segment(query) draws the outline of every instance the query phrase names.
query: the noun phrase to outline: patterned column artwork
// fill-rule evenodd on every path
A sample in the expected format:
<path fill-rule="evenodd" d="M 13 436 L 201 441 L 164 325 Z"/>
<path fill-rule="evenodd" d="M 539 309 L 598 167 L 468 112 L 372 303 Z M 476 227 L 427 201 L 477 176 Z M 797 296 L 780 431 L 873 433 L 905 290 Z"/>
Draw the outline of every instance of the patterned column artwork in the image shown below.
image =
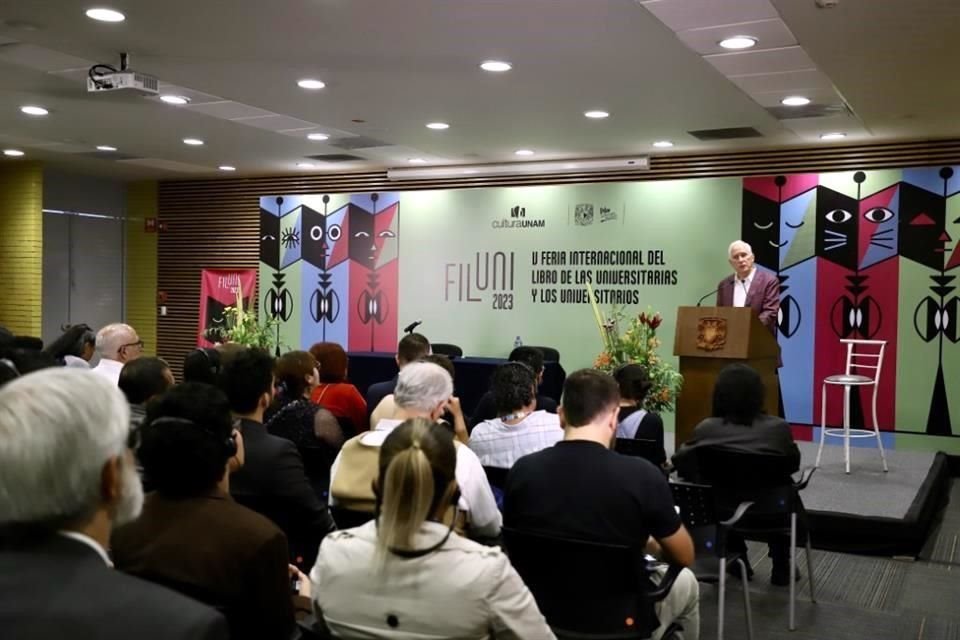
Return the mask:
<path fill-rule="evenodd" d="M 349 351 L 366 351 L 393 352 L 398 341 L 398 275 L 399 193 L 375 193 L 351 196 L 348 214 L 350 271 L 349 284 Z"/>
<path fill-rule="evenodd" d="M 302 241 L 301 218 L 302 199 L 295 196 L 269 196 L 260 198 L 260 289 L 262 293 L 260 314 L 280 320 L 281 324 L 277 329 L 277 355 L 284 350 L 300 348 L 299 331 L 300 317 L 296 302 L 300 287 L 300 273 L 297 265 L 301 258 Z"/>
<path fill-rule="evenodd" d="M 781 306 L 778 318 L 778 336 L 783 364 L 779 372 L 781 400 L 785 418 L 793 424 L 811 424 L 813 387 L 814 303 L 816 264 L 814 260 L 814 226 L 815 200 L 818 174 L 799 174 L 787 176 L 748 178 L 744 182 L 741 236 L 753 249 L 759 266 L 777 274 L 780 281 Z"/>
<path fill-rule="evenodd" d="M 348 251 L 348 223 L 346 197 L 324 195 L 320 197 L 305 196 L 302 217 L 303 243 L 303 278 L 304 288 L 301 302 L 303 318 L 301 345 L 305 350 L 317 342 L 333 342 L 347 346 L 348 322 L 347 304 L 349 284 Z"/>

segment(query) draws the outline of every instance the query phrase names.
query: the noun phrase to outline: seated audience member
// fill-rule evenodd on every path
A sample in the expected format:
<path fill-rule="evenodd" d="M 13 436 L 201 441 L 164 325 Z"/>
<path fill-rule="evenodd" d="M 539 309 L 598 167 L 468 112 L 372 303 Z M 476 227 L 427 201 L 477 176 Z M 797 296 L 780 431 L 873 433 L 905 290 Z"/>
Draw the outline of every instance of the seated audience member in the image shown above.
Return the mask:
<path fill-rule="evenodd" d="M 469 437 L 466 427 L 466 423 L 458 397 L 452 396 L 440 420 L 448 425 L 457 440 L 464 444 L 468 443 Z M 380 420 L 392 418 L 396 408 L 393 392 L 383 398 L 371 415 L 371 424 L 375 426 Z M 442 367 L 451 376 L 451 381 L 455 382 L 455 368 L 450 358 L 442 354 L 430 354 L 420 359 L 419 362 L 429 362 Z"/>
<path fill-rule="evenodd" d="M 57 367 L 58 363 L 53 357 L 46 353 L 37 350 L 18 348 L 0 348 L 0 385 L 26 374 L 43 369 Z"/>
<path fill-rule="evenodd" d="M 397 408 L 392 419 L 383 419 L 369 432 L 355 437 L 345 443 L 331 470 L 330 498 L 331 504 L 358 511 L 374 512 L 375 502 L 372 485 L 377 476 L 379 450 L 389 433 L 405 420 L 420 417 L 435 421 L 441 416 L 452 395 L 453 387 L 449 374 L 439 366 L 431 363 L 418 362 L 409 364 L 401 370 L 394 395 Z M 469 448 L 458 443 L 456 447 L 457 458 L 456 475 L 461 494 L 459 506 L 468 515 L 467 530 L 476 536 L 495 537 L 500 533 L 501 518 L 490 487 L 478 458 Z"/>
<path fill-rule="evenodd" d="M 183 366 L 183 382 L 196 382 L 216 385 L 221 365 L 221 354 L 216 348 L 199 348 L 190 352 L 185 356 Z"/>
<path fill-rule="evenodd" d="M 131 424 L 134 428 L 141 424 L 146 413 L 146 403 L 151 399 L 163 393 L 175 384 L 172 373 L 168 365 L 164 360 L 154 357 L 142 357 L 124 364 L 119 376 L 118 385 L 130 405 Z"/>
<path fill-rule="evenodd" d="M 482 422 L 475 427 L 470 436 L 469 445 L 485 467 L 510 468 L 518 458 L 554 445 L 563 438 L 564 434 L 557 415 L 536 409 L 536 375 L 531 368 L 521 362 L 512 362 L 499 366 L 493 375 L 492 390 L 495 399 L 498 417 Z"/>
<path fill-rule="evenodd" d="M 227 617 L 233 640 L 288 639 L 293 629 L 294 619 L 286 537 L 269 519 L 234 502 L 228 495 L 231 461 L 242 467 L 244 454 L 242 439 L 235 430 L 227 399 L 220 390 L 202 383 L 183 383 L 153 401 L 141 430 L 141 443 L 137 454 L 156 490 L 147 495 L 140 518 L 113 531 L 112 554 L 118 570 L 167 586 L 222 609 Z"/>
<path fill-rule="evenodd" d="M 310 396 L 318 381 L 317 361 L 310 353 L 303 351 L 291 351 L 280 357 L 276 364 L 276 381 L 278 390 L 270 406 L 264 414 L 264 423 L 268 432 L 274 435 L 288 439 L 301 448 L 325 445 L 333 449 L 339 449 L 343 442 L 345 436 L 335 420 L 332 425 L 324 417 L 329 417 L 329 412 L 322 412 L 319 406 L 310 401 Z"/>
<path fill-rule="evenodd" d="M 782 418 L 768 415 L 763 412 L 765 389 L 759 374 L 746 364 L 732 364 L 721 370 L 714 386 L 712 416 L 696 425 L 692 437 L 673 455 L 673 463 L 681 477 L 695 481 L 711 482 L 711 478 L 703 478 L 696 467 L 696 451 L 706 448 L 721 448 L 756 454 L 766 454 L 782 458 L 784 478 L 799 469 L 800 453 L 787 422 Z M 785 537 L 770 540 L 769 551 L 772 563 L 771 583 L 778 586 L 789 585 L 789 539 Z M 746 563 L 746 548 L 742 538 L 735 534 L 728 534 L 728 549 L 741 552 Z M 753 575 L 748 563 L 748 577 Z"/>
<path fill-rule="evenodd" d="M 212 609 L 179 594 L 114 570 L 106 552 L 112 529 L 138 517 L 144 499 L 130 448 L 129 408 L 120 391 L 105 378 L 69 367 L 29 374 L 0 388 L 0 511 L 0 635 L 4 638 L 75 638 L 85 640 L 180 640 L 184 638 L 219 640 L 227 639 L 227 626 L 223 618 Z"/>
<path fill-rule="evenodd" d="M 647 546 L 649 551 L 677 564 L 690 567 L 694 558 L 693 543 L 674 508 L 671 491 L 663 474 L 647 460 L 619 455 L 609 449 L 616 432 L 620 390 L 613 378 L 594 369 L 573 372 L 565 381 L 559 415 L 565 430 L 565 439 L 553 447 L 518 459 L 508 476 L 504 492 L 504 527 L 570 538 L 617 544 Z M 685 569 L 680 573 L 667 597 L 655 606 L 660 625 L 652 638 L 660 638 L 666 627 L 675 622 L 683 626 L 682 638 L 699 638 L 698 584 L 693 574 Z"/>
<path fill-rule="evenodd" d="M 59 338 L 43 350 L 65 366 L 86 369 L 90 368 L 89 363 L 95 352 L 95 345 L 96 335 L 86 324 L 78 324 L 67 328 Z"/>
<path fill-rule="evenodd" d="M 96 335 L 96 350 L 100 358 L 98 365 L 91 370 L 96 373 L 105 376 L 116 385 L 121 370 L 124 364 L 134 360 L 143 354 L 144 344 L 132 327 L 122 323 L 117 323 L 104 326 Z"/>
<path fill-rule="evenodd" d="M 620 389 L 620 405 L 616 438 L 653 440 L 657 444 L 659 459 L 653 462 L 662 466 L 667 461 L 664 445 L 664 429 L 662 420 L 658 414 L 646 411 L 642 406 L 652 385 L 643 366 L 638 364 L 626 364 L 615 370 L 613 375 Z"/>
<path fill-rule="evenodd" d="M 319 382 L 312 391 L 310 400 L 330 411 L 335 417 L 348 419 L 354 431 L 348 437 L 369 429 L 367 405 L 365 400 L 353 384 L 347 381 L 347 372 L 348 360 L 347 355 L 339 344 L 330 342 L 322 342 L 312 345 L 310 352 L 318 363 Z"/>
<path fill-rule="evenodd" d="M 404 336 L 399 342 L 396 357 L 396 362 L 400 370 L 409 364 L 417 361 L 430 354 L 430 344 L 426 337 L 418 333 L 411 333 Z M 366 393 L 366 402 L 368 412 L 372 413 L 384 397 L 394 392 L 398 378 L 394 376 L 391 380 L 371 384 Z M 371 428 L 375 426 L 375 422 L 370 424 Z"/>
<path fill-rule="evenodd" d="M 544 360 L 542 351 L 536 347 L 523 346 L 514 348 L 508 358 L 510 362 L 518 362 L 528 365 L 535 374 L 537 389 L 543 381 Z M 498 417 L 498 410 L 492 389 L 481 397 L 469 421 L 469 427 L 471 431 L 478 423 Z M 557 403 L 553 398 L 536 393 L 535 397 L 536 401 L 534 409 L 548 412 L 553 414 L 557 414 Z"/>
<path fill-rule="evenodd" d="M 483 546 L 452 533 L 452 526 L 444 523 L 445 513 L 458 502 L 458 449 L 447 430 L 432 420 L 414 417 L 391 430 L 380 447 L 375 478 L 379 514 L 377 520 L 352 529 L 337 532 L 324 539 L 311 574 L 316 618 L 338 637 L 393 638 L 480 638 L 550 639 L 554 637 L 526 586 L 501 550 Z"/>
<path fill-rule="evenodd" d="M 223 368 L 220 378 L 221 385 L 227 396 L 234 416 L 238 418 L 245 447 L 244 467 L 231 476 L 230 493 L 242 504 L 254 506 L 276 522 L 287 536 L 290 546 L 299 550 L 315 553 L 323 537 L 335 527 L 326 505 L 318 496 L 308 481 L 301 457 L 295 444 L 289 440 L 268 433 L 263 424 L 263 413 L 271 403 L 274 387 L 274 358 L 264 350 L 246 349 L 235 356 Z"/>

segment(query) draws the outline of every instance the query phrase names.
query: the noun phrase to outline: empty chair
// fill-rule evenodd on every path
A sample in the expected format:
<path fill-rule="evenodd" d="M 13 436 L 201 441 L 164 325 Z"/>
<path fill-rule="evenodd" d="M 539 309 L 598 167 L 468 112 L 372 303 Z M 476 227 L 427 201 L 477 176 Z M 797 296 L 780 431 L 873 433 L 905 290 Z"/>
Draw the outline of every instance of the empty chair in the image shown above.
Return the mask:
<path fill-rule="evenodd" d="M 846 339 L 839 341 L 847 346 L 845 373 L 827 376 L 822 383 L 821 402 L 821 427 L 818 452 L 815 467 L 819 467 L 824 444 L 825 436 L 842 437 L 844 441 L 844 452 L 845 472 L 850 474 L 850 438 L 875 437 L 881 458 L 883 471 L 887 472 L 888 468 L 877 419 L 877 396 L 885 349 L 886 341 L 874 340 Z M 872 415 L 873 429 L 850 429 L 850 403 L 851 387 L 873 386 Z M 827 387 L 832 386 L 843 386 L 843 429 L 826 428 Z"/>
<path fill-rule="evenodd" d="M 445 343 L 431 343 L 431 352 L 435 354 L 445 355 L 451 359 L 458 358 L 463 356 L 463 349 L 457 345 Z"/>
<path fill-rule="evenodd" d="M 671 565 L 658 586 L 654 588 L 649 578 L 650 572 L 642 548 L 569 539 L 504 528 L 503 533 L 506 549 L 512 563 L 534 596 L 540 609 L 558 639 L 637 640 L 649 638 L 659 625 L 654 610 L 654 603 L 666 597 L 681 569 L 678 565 Z M 668 629 L 663 638 L 672 638 L 673 629 Z"/>

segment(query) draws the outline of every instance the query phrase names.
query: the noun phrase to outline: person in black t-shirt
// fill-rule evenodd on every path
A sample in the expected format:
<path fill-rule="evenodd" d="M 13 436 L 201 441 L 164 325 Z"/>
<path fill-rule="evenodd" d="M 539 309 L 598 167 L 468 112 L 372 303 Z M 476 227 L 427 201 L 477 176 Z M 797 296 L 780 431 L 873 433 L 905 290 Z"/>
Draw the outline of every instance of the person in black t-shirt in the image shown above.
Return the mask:
<path fill-rule="evenodd" d="M 537 390 L 542 383 L 544 372 L 544 360 L 543 353 L 539 348 L 526 346 L 513 348 L 507 359 L 511 362 L 517 362 L 527 365 L 535 373 Z M 485 421 L 499 417 L 492 387 L 479 400 L 473 413 L 470 417 L 468 426 L 470 433 L 475 426 Z M 537 393 L 534 410 L 542 410 L 551 413 L 557 413 L 557 402 L 552 398 Z"/>
<path fill-rule="evenodd" d="M 550 535 L 618 544 L 645 545 L 650 552 L 681 565 L 690 566 L 694 558 L 693 544 L 674 507 L 671 491 L 662 473 L 652 464 L 644 459 L 619 455 L 609 449 L 618 425 L 619 389 L 613 377 L 594 370 L 580 370 L 566 378 L 559 415 L 565 430 L 565 439 L 552 447 L 518 459 L 508 476 L 504 492 L 504 527 Z M 680 574 L 666 599 L 656 605 L 661 626 L 652 637 L 656 640 L 671 622 L 683 625 L 682 638 L 697 638 L 699 634 L 698 588 L 694 574 L 685 569 Z"/>

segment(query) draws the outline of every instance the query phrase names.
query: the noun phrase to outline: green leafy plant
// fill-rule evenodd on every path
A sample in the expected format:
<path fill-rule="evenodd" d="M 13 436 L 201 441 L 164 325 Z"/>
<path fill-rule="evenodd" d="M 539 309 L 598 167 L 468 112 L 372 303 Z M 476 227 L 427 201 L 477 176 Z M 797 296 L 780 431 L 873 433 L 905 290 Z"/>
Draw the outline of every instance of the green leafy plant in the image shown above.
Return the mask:
<path fill-rule="evenodd" d="M 224 326 L 210 329 L 206 332 L 207 339 L 219 343 L 235 343 L 269 350 L 280 347 L 278 339 L 278 328 L 281 322 L 276 318 L 266 318 L 262 323 L 258 321 L 256 313 L 244 308 L 244 301 L 242 295 L 242 287 L 238 286 L 237 291 L 236 305 L 226 307 L 223 312 Z"/>
<path fill-rule="evenodd" d="M 682 386 L 683 376 L 657 354 L 661 344 L 656 332 L 662 321 L 662 316 L 651 309 L 636 315 L 627 315 L 624 307 L 614 307 L 606 321 L 602 318 L 594 302 L 594 311 L 604 348 L 594 361 L 594 368 L 611 374 L 619 367 L 626 364 L 638 364 L 644 367 L 652 385 L 643 403 L 644 410 L 661 413 L 674 411 L 677 396 Z"/>

